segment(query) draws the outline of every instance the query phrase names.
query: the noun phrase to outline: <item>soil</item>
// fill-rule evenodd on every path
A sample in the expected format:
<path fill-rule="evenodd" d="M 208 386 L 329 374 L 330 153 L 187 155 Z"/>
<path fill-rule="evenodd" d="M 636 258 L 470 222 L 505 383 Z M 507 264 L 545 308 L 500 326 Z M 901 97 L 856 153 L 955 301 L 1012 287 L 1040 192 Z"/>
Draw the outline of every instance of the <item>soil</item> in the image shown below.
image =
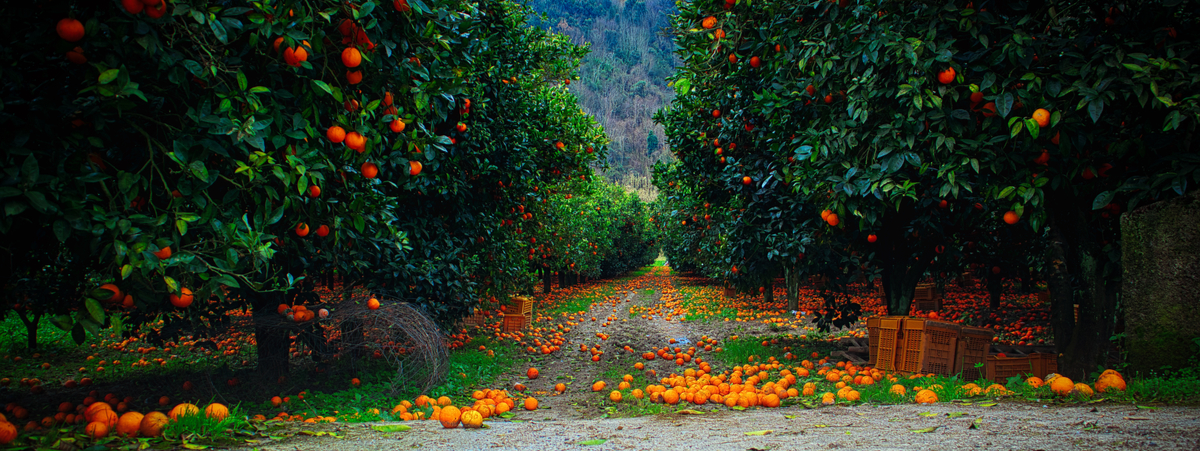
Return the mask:
<path fill-rule="evenodd" d="M 1007 401 L 992 405 L 980 400 L 970 404 L 836 406 L 811 410 L 799 405 L 774 409 L 751 409 L 740 412 L 706 406 L 700 415 L 675 413 L 613 418 L 628 413 L 607 407 L 606 396 L 627 372 L 639 375 L 638 382 L 656 379 L 680 368 L 674 361 L 642 359 L 641 352 L 666 346 L 688 348 L 707 335 L 722 340 L 733 334 L 752 336 L 773 334 L 762 321 L 680 321 L 679 316 L 642 318 L 643 308 L 665 305 L 680 279 L 653 274 L 615 282 L 616 294 L 592 305 L 588 312 L 574 315 L 561 350 L 549 355 L 526 354 L 490 388 L 512 389 L 518 382 L 529 388 L 524 394 L 538 398 L 540 409 L 530 412 L 518 409 L 512 419 L 489 418 L 485 430 L 444 429 L 435 421 L 405 422 L 412 430 L 387 434 L 371 429 L 374 424 L 288 424 L 293 437 L 254 445 L 261 450 L 362 450 L 431 448 L 544 450 L 553 449 L 692 450 L 839 449 L 1109 449 L 1200 449 L 1200 407 L 1165 407 L 1150 409 L 1102 403 L 1076 406 L 1044 405 Z M 580 345 L 602 349 L 601 362 L 592 362 L 590 352 L 580 352 Z M 592 382 L 603 379 L 609 385 L 599 394 L 591 391 Z M 303 435 L 300 431 L 331 431 L 342 437 Z M 531 381 L 524 373 L 534 366 L 542 376 Z M 569 387 L 563 394 L 555 393 L 553 386 L 561 381 Z M 637 374 L 636 362 L 644 362 L 647 374 Z M 696 356 L 707 361 L 713 354 L 700 351 Z M 746 435 L 756 431 L 771 431 L 762 435 Z M 582 442 L 604 440 L 596 446 Z M 723 366 L 713 357 L 714 369 Z M 597 333 L 609 334 L 607 339 L 598 338 Z"/>
<path fill-rule="evenodd" d="M 721 411 L 704 415 L 665 414 L 619 419 L 565 419 L 571 412 L 553 408 L 520 414 L 512 421 L 487 421 L 488 428 L 479 430 L 456 429 L 446 430 L 433 421 L 407 422 L 411 431 L 384 434 L 371 429 L 369 424 L 313 426 L 305 430 L 336 431 L 342 438 L 299 435 L 282 441 L 256 446 L 262 450 L 315 450 L 376 451 L 382 449 L 484 449 L 545 450 L 553 449 L 624 450 L 799 450 L 822 449 L 926 450 L 959 449 L 1018 450 L 1111 450 L 1119 449 L 1200 450 L 1200 409 L 1193 407 L 1164 407 L 1152 410 L 1120 405 L 1062 407 L 1004 403 L 992 407 L 964 406 L 945 403 L 930 406 L 910 405 L 835 407 L 807 410 L 802 407 L 749 410 L 743 412 Z M 591 440 L 607 440 L 598 446 L 586 446 L 579 443 Z M 763 436 L 747 436 L 747 432 L 770 430 Z M 937 427 L 929 433 L 913 432 Z"/>

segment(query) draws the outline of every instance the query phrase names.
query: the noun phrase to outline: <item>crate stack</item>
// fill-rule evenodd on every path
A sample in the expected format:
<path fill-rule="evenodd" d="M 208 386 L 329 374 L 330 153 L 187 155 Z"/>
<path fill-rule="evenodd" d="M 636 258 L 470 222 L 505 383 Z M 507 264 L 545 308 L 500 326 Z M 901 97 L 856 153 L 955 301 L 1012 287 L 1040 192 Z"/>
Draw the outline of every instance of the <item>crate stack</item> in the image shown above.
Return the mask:
<path fill-rule="evenodd" d="M 984 377 L 988 352 L 993 334 L 990 330 L 923 318 L 888 316 L 868 319 L 869 346 L 869 365 L 887 371 L 896 371 L 908 373 L 930 373 L 944 375 L 961 374 L 966 380 L 974 380 Z M 977 363 L 984 363 L 984 368 L 976 368 Z"/>
<path fill-rule="evenodd" d="M 466 317 L 462 319 L 464 327 L 474 328 L 483 327 L 486 316 L 481 308 L 476 308 L 472 315 Z"/>
<path fill-rule="evenodd" d="M 1057 355 L 1050 353 L 1034 353 L 1020 356 L 988 355 L 986 365 L 986 379 L 999 383 L 1004 383 L 1011 377 L 1027 378 L 1032 376 L 1043 377 L 1057 372 Z"/>
<path fill-rule="evenodd" d="M 503 328 L 504 332 L 516 332 L 524 329 L 531 324 L 532 306 L 532 299 L 522 296 L 514 296 L 512 299 L 512 309 L 506 309 L 503 320 Z"/>
<path fill-rule="evenodd" d="M 940 290 L 933 284 L 922 284 L 917 286 L 915 292 L 913 300 L 913 304 L 916 310 L 929 312 L 930 311 L 941 311 L 943 296 Z"/>

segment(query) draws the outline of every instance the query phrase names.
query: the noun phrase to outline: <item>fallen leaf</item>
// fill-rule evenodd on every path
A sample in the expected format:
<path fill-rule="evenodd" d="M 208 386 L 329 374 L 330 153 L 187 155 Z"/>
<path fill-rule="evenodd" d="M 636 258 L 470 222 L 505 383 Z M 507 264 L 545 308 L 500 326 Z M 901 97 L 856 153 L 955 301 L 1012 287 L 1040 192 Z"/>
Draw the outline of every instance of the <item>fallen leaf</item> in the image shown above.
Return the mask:
<path fill-rule="evenodd" d="M 927 417 L 933 417 L 937 416 L 937 414 L 930 412 L 922 412 L 924 413 L 919 413 L 920 416 Z"/>
<path fill-rule="evenodd" d="M 604 439 L 592 439 L 594 440 L 589 440 L 577 443 L 580 445 L 588 446 L 589 445 L 599 445 L 604 443 L 608 440 Z"/>
<path fill-rule="evenodd" d="M 395 432 L 402 432 L 407 431 L 411 429 L 409 426 L 400 424 L 395 424 L 393 425 L 382 425 L 372 426 L 372 430 L 373 429 L 377 431 L 386 433 Z"/>
<path fill-rule="evenodd" d="M 511 412 L 507 411 L 498 415 L 502 418 L 503 418 L 507 419 L 515 417 L 515 416 L 516 415 Z"/>
<path fill-rule="evenodd" d="M 989 402 L 991 403 L 981 403 L 977 405 L 980 407 L 991 407 L 997 405 L 997 403 L 993 402 Z"/>
<path fill-rule="evenodd" d="M 963 412 L 950 412 L 952 413 L 947 413 L 947 416 L 952 419 L 967 415 L 967 413 Z"/>
<path fill-rule="evenodd" d="M 746 410 L 746 408 L 741 406 L 733 406 L 732 409 L 735 410 L 742 411 Z"/>
<path fill-rule="evenodd" d="M 934 432 L 940 427 L 938 426 L 935 426 L 931 427 L 922 429 L 912 430 L 913 433 L 929 433 Z"/>
<path fill-rule="evenodd" d="M 784 418 L 787 419 L 794 419 L 797 417 L 794 415 L 785 415 Z"/>
<path fill-rule="evenodd" d="M 1141 406 L 1140 405 L 1136 406 L 1137 409 L 1154 410 L 1160 409 L 1158 407 L 1146 406 Z"/>
<path fill-rule="evenodd" d="M 692 409 L 683 409 L 675 412 L 678 414 L 698 415 L 702 415 L 706 413 L 704 412 Z"/>
<path fill-rule="evenodd" d="M 183 448 L 187 449 L 196 450 L 203 450 L 209 448 L 209 446 L 204 445 L 190 444 L 192 443 L 183 442 L 182 444 Z"/>
<path fill-rule="evenodd" d="M 773 430 L 758 430 L 760 431 L 756 431 L 746 432 L 745 435 L 750 436 L 763 436 L 769 434 L 773 432 Z"/>
<path fill-rule="evenodd" d="M 822 424 L 816 424 L 812 426 L 818 428 L 825 428 L 829 426 Z"/>
<path fill-rule="evenodd" d="M 1153 418 L 1147 417 L 1128 416 L 1124 418 L 1127 420 L 1150 420 Z"/>

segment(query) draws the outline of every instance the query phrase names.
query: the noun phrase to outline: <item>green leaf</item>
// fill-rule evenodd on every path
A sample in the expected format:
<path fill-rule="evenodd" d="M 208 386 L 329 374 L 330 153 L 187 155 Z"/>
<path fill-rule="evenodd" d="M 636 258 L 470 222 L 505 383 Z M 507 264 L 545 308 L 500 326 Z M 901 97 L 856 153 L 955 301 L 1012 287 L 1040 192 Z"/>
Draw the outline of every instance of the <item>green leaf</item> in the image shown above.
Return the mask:
<path fill-rule="evenodd" d="M 113 81 L 117 78 L 120 73 L 120 69 L 110 69 L 103 71 L 99 76 L 97 81 L 101 84 L 107 84 Z"/>
<path fill-rule="evenodd" d="M 323 90 L 327 93 L 331 95 L 333 94 L 332 88 L 326 83 L 322 81 L 313 79 L 312 81 L 314 85 Z"/>
<path fill-rule="evenodd" d="M 177 281 L 173 278 L 169 276 L 164 276 L 163 278 L 168 288 L 168 292 L 173 293 L 179 293 L 179 286 Z"/>
<path fill-rule="evenodd" d="M 105 311 L 98 301 L 92 298 L 86 298 L 84 302 L 87 312 L 92 320 L 99 324 L 103 324 L 105 319 Z"/>
<path fill-rule="evenodd" d="M 36 183 L 40 175 L 40 167 L 38 161 L 31 152 L 26 158 L 21 167 L 21 181 L 22 183 L 31 185 Z"/>
<path fill-rule="evenodd" d="M 248 86 L 248 82 L 246 77 L 243 72 L 239 71 L 237 74 L 237 79 L 239 90 L 245 91 Z"/>
<path fill-rule="evenodd" d="M 939 427 L 940 426 L 932 426 L 934 427 L 930 427 L 922 429 L 912 430 L 913 433 L 931 433 L 936 431 Z"/>
<path fill-rule="evenodd" d="M 1115 195 L 1115 191 L 1103 191 L 1096 196 L 1093 201 L 1092 206 L 1092 210 L 1099 210 L 1104 208 L 1111 203 L 1113 198 Z"/>
<path fill-rule="evenodd" d="M 1097 98 L 1088 103 L 1088 112 L 1090 116 L 1094 122 L 1098 123 L 1100 117 L 1103 111 L 1104 107 L 1104 103 L 1103 99 Z"/>
<path fill-rule="evenodd" d="M 80 345 L 84 343 L 86 339 L 86 335 L 83 324 L 79 322 L 75 322 L 71 330 L 71 335 L 74 342 L 78 345 Z"/>
<path fill-rule="evenodd" d="M 923 417 L 934 417 L 939 415 L 931 412 L 923 412 L 918 414 Z"/>
<path fill-rule="evenodd" d="M 706 413 L 704 412 L 692 409 L 683 409 L 675 412 L 675 413 L 679 414 L 696 415 L 702 415 Z"/>
<path fill-rule="evenodd" d="M 1024 121 L 1025 127 L 1029 131 L 1032 138 L 1037 139 L 1039 135 L 1040 131 L 1040 127 L 1038 123 L 1034 119 L 1030 118 L 1026 118 Z"/>
<path fill-rule="evenodd" d="M 64 220 L 55 220 L 52 227 L 54 232 L 56 236 L 60 241 L 60 242 L 64 242 L 70 237 L 71 231 L 69 224 Z"/>
<path fill-rule="evenodd" d="M 182 444 L 183 448 L 193 450 L 199 450 L 208 449 L 210 446 L 189 443 L 185 441 Z"/>
<path fill-rule="evenodd" d="M 688 94 L 691 89 L 691 83 L 689 79 L 684 78 L 678 80 L 674 82 L 674 86 L 679 96 L 683 96 Z"/>
<path fill-rule="evenodd" d="M 980 407 L 991 407 L 997 405 L 997 403 L 993 402 L 989 402 L 991 403 L 981 403 L 977 405 Z"/>
<path fill-rule="evenodd" d="M 397 432 L 403 432 L 408 431 L 412 428 L 406 425 L 400 424 L 393 424 L 389 425 L 382 425 L 372 426 L 372 430 L 373 429 L 380 432 L 388 433 Z"/>
<path fill-rule="evenodd" d="M 70 316 L 71 315 L 64 314 L 58 315 L 51 318 L 50 319 L 51 324 L 63 331 L 70 331 L 74 325 L 74 323 Z"/>
<path fill-rule="evenodd" d="M 745 435 L 750 436 L 763 436 L 769 434 L 773 432 L 773 430 L 758 430 L 760 431 L 756 431 L 746 432 Z"/>
<path fill-rule="evenodd" d="M 952 413 L 947 413 L 947 416 L 952 419 L 967 415 L 967 413 L 963 412 L 950 412 Z"/>
<path fill-rule="evenodd" d="M 592 439 L 594 440 L 589 440 L 580 442 L 577 444 L 585 446 L 596 445 L 600 445 L 606 443 L 607 439 Z"/>

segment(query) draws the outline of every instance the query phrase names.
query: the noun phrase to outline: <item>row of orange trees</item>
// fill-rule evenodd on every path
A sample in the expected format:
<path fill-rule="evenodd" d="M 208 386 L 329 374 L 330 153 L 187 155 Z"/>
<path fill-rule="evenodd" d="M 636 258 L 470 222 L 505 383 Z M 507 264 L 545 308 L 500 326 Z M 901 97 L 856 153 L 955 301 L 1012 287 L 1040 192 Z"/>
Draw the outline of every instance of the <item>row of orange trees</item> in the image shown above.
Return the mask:
<path fill-rule="evenodd" d="M 649 245 L 641 229 L 597 225 L 635 221 L 644 206 L 593 180 L 592 168 L 603 160 L 608 139 L 565 88 L 586 51 L 565 37 L 526 25 L 527 8 L 508 1 L 417 0 L 284 2 L 133 0 L 120 2 L 67 2 L 7 7 L 1 29 L 7 63 L 1 70 L 0 141 L 5 145 L 0 182 L 0 279 L 0 315 L 13 308 L 29 323 L 45 316 L 81 341 L 113 323 L 115 310 L 126 323 L 165 318 L 164 335 L 224 326 L 228 307 L 249 307 L 261 317 L 335 273 L 346 288 L 356 286 L 416 304 L 444 323 L 451 324 L 484 299 L 533 289 L 538 268 L 607 275 L 641 263 L 646 253 L 622 248 L 623 240 Z M 270 328 L 259 328 L 259 343 L 287 344 Z M 579 221 L 592 221 L 598 226 L 578 229 Z"/>
<path fill-rule="evenodd" d="M 656 183 L 662 194 L 653 219 L 662 227 L 664 250 L 672 263 L 750 287 L 784 276 L 793 292 L 802 275 L 823 274 L 838 282 L 861 276 L 882 279 L 889 314 L 907 314 L 918 281 L 960 273 L 972 263 L 984 263 L 985 272 L 1011 273 L 1039 267 L 1051 290 L 1055 341 L 1065 373 L 1075 378 L 1103 363 L 1119 309 L 1120 265 L 1119 214 L 1146 202 L 1183 194 L 1200 180 L 1194 140 L 1200 95 L 1194 74 L 1196 3 L 1166 0 L 1131 5 L 1125 2 L 875 1 L 809 2 L 697 0 L 682 6 L 673 23 L 683 67 L 672 79 L 678 100 L 656 118 L 663 123 L 679 164 L 657 168 Z"/>

